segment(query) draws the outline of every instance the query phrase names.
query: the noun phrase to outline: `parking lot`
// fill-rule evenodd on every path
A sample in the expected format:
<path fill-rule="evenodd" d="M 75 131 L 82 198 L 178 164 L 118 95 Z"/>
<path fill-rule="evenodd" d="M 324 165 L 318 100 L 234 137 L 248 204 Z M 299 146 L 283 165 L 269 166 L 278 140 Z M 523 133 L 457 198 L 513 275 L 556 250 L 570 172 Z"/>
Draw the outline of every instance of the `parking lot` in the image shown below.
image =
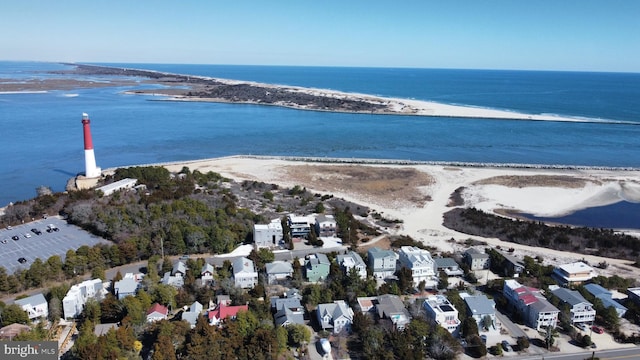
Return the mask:
<path fill-rule="evenodd" d="M 76 226 L 67 224 L 67 222 L 57 217 L 49 217 L 20 225 L 7 229 L 0 229 L 0 265 L 6 269 L 9 275 L 20 269 L 28 269 L 36 258 L 40 258 L 43 262 L 53 255 L 59 255 L 64 261 L 67 250 L 75 250 L 84 245 L 91 247 L 101 242 L 110 243 L 89 233 Z M 59 231 L 46 232 L 48 224 L 53 224 Z M 40 236 L 30 230 L 34 228 L 41 232 Z M 17 260 L 23 257 L 27 262 L 21 263 Z M 13 236 L 18 236 L 18 240 L 12 240 Z M 30 237 L 25 236 L 27 233 Z"/>

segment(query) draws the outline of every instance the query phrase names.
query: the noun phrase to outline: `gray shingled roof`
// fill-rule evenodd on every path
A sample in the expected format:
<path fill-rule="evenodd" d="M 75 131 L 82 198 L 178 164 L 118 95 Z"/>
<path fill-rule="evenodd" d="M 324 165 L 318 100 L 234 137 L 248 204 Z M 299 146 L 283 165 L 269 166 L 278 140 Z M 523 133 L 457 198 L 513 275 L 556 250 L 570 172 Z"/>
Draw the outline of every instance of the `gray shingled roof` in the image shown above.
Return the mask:
<path fill-rule="evenodd" d="M 435 262 L 437 267 L 439 268 L 448 267 L 457 267 L 459 266 L 456 261 L 452 258 L 434 258 L 434 262 Z"/>
<path fill-rule="evenodd" d="M 566 288 L 559 288 L 551 292 L 562 301 L 571 305 L 572 306 L 582 303 L 589 303 L 579 292 L 574 290 L 570 290 Z"/>

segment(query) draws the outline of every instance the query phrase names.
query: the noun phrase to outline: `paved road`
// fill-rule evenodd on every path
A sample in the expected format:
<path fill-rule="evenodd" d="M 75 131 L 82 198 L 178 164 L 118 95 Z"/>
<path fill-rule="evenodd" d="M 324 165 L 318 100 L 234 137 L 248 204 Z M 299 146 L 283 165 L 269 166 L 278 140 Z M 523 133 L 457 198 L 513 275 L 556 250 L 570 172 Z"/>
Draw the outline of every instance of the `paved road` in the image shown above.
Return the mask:
<path fill-rule="evenodd" d="M 512 322 L 508 317 L 498 311 L 496 311 L 496 316 L 501 323 L 503 327 L 504 327 L 508 330 L 512 337 L 516 338 L 521 337 L 527 337 L 526 333 L 517 325 Z"/>
<path fill-rule="evenodd" d="M 543 355 L 527 356 L 518 358 L 524 360 L 550 360 L 554 359 L 569 360 L 580 360 L 591 359 L 593 355 L 595 358 L 599 358 L 601 360 L 606 360 L 625 359 L 627 360 L 640 359 L 640 347 L 636 347 L 632 348 L 616 349 L 598 351 L 598 350 L 593 352 L 589 351 L 578 353 L 547 353 Z"/>

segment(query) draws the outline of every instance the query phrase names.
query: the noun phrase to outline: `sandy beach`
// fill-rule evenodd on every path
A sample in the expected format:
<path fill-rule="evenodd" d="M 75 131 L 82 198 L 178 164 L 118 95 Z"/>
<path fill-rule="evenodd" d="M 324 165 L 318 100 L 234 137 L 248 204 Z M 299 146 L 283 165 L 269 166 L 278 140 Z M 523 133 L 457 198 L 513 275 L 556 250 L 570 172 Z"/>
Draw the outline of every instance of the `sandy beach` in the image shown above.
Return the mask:
<path fill-rule="evenodd" d="M 465 251 L 463 241 L 469 238 L 484 241 L 493 247 L 514 248 L 516 255 L 542 256 L 548 264 L 559 264 L 584 259 L 593 264 L 605 261 L 611 265 L 605 273 L 631 277 L 640 276 L 640 270 L 631 266 L 629 261 L 558 251 L 542 248 L 526 246 L 494 239 L 467 235 L 447 228 L 442 225 L 443 214 L 452 209 L 450 202 L 451 196 L 457 189 L 464 187 L 463 196 L 466 208 L 472 206 L 490 212 L 501 210 L 523 211 L 537 215 L 553 216 L 593 206 L 610 204 L 622 200 L 640 203 L 640 170 L 615 170 L 581 169 L 577 170 L 473 167 L 436 165 L 345 164 L 292 161 L 284 159 L 234 156 L 230 157 L 183 162 L 164 165 L 171 171 L 179 171 L 184 166 L 203 172 L 213 171 L 235 180 L 255 180 L 289 187 L 300 185 L 314 192 L 334 195 L 369 207 L 387 218 L 403 220 L 397 229 L 388 230 L 393 234 L 404 234 L 443 251 Z M 638 232 L 626 232 L 633 235 L 640 236 Z"/>
<path fill-rule="evenodd" d="M 295 94 L 302 94 L 333 99 L 356 101 L 381 106 L 381 108 L 373 111 L 363 111 L 361 113 L 391 115 L 405 115 L 439 117 L 470 118 L 499 119 L 542 121 L 582 122 L 616 122 L 608 120 L 562 116 L 553 114 L 530 114 L 518 112 L 461 105 L 456 105 L 420 100 L 383 97 L 357 93 L 349 93 L 332 90 L 279 85 L 214 78 L 203 78 L 228 85 L 236 85 L 245 84 L 267 90 L 275 89 Z M 184 91 L 172 88 L 159 89 L 125 92 L 129 94 L 163 95 L 168 96 L 167 100 L 182 101 L 241 103 L 263 105 L 273 105 L 303 110 L 349 112 L 356 113 L 360 111 L 345 111 L 337 109 L 325 110 L 311 106 L 301 105 L 293 102 L 283 101 L 268 104 L 261 101 L 231 101 L 227 99 L 211 97 L 196 97 L 184 95 Z M 197 91 L 199 87 L 191 87 Z"/>

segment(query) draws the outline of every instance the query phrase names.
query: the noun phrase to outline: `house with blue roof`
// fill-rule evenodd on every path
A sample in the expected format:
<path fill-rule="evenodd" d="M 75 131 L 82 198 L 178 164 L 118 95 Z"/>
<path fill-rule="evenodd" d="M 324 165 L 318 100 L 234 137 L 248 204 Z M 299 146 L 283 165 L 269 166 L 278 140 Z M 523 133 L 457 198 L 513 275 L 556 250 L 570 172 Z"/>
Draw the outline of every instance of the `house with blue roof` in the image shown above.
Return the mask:
<path fill-rule="evenodd" d="M 627 310 L 627 308 L 612 298 L 612 292 L 605 288 L 597 284 L 590 283 L 583 286 L 591 294 L 595 297 L 601 300 L 603 304 L 606 308 L 614 307 L 619 317 L 623 317 Z"/>

